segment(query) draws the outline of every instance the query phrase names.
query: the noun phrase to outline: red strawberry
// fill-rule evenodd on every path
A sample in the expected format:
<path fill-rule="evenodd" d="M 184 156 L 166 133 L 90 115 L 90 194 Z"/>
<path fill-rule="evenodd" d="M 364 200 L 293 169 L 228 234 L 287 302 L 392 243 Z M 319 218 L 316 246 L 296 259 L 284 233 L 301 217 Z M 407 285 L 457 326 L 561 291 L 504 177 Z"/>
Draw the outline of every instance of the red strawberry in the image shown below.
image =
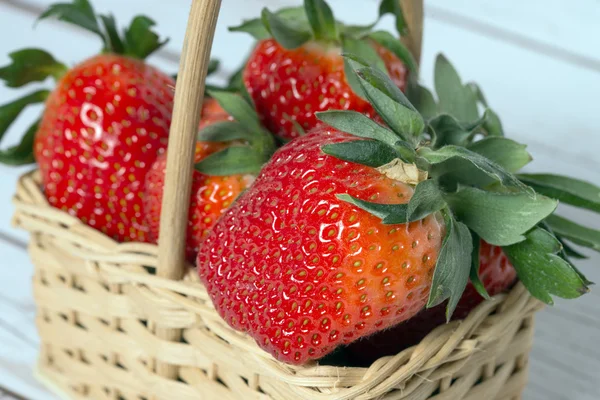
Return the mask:
<path fill-rule="evenodd" d="M 433 216 L 406 226 L 384 226 L 378 218 L 335 197 L 340 193 L 349 193 L 361 199 L 389 203 L 406 203 L 414 192 L 410 186 L 389 179 L 373 168 L 345 162 L 321 152 L 322 145 L 347 141 L 353 137 L 341 132 L 318 128 L 311 133 L 280 149 L 262 171 L 257 181 L 220 220 L 207 237 L 198 257 L 200 275 L 221 315 L 234 328 L 246 331 L 265 349 L 281 360 L 297 364 L 321 357 L 339 345 L 408 319 L 423 308 L 428 298 L 431 279 L 443 235 L 443 225 Z"/>
<path fill-rule="evenodd" d="M 536 193 L 512 174 L 531 159 L 523 146 L 501 136 L 475 141 L 479 134 L 489 134 L 490 127 L 498 130 L 497 120 L 485 125 L 486 118 L 479 118 L 474 96 L 462 93 L 454 103 L 445 103 L 455 92 L 467 90 L 445 59 L 439 59 L 436 68 L 440 105 L 431 98 L 418 106 L 436 110 L 450 107 L 462 113 L 475 106 L 475 121 L 468 116 L 460 123 L 449 113 L 427 121 L 384 73 L 357 60 L 350 62 L 360 86 L 389 128 L 379 125 L 359 112 L 330 111 L 316 116 L 331 127 L 321 126 L 279 149 L 262 170 L 256 181 L 212 228 L 197 256 L 198 273 L 220 315 L 233 328 L 245 332 L 277 359 L 295 365 L 322 358 L 339 346 L 394 326 L 413 317 L 423 309 L 446 303 L 445 312 L 450 319 L 463 294 L 471 275 L 474 284 L 480 282 L 473 256 L 479 260 L 478 239 L 502 248 L 531 294 L 550 302 L 553 295 L 570 298 L 586 293 L 589 282 L 569 263 L 554 235 L 538 225 L 555 210 L 558 202 Z"/>
<path fill-rule="evenodd" d="M 210 176 L 198 171 L 193 171 L 192 195 L 189 213 L 186 252 L 187 258 L 193 262 L 201 242 L 215 222 L 237 197 L 244 190 L 250 185 L 254 177 L 249 175 Z M 146 195 L 144 201 L 144 207 L 146 223 L 150 230 L 150 237 L 153 242 L 158 241 L 159 232 L 160 214 L 166 166 L 166 152 L 157 158 L 146 177 L 145 185 Z M 234 119 L 213 99 L 207 99 L 204 104 L 200 126 L 202 129 L 222 121 L 230 121 Z M 223 150 L 231 144 L 223 142 L 196 142 L 195 162 L 198 163 L 210 155 Z"/>
<path fill-rule="evenodd" d="M 285 9 L 276 14 L 263 11 L 264 31 L 257 30 L 258 21 L 252 21 L 231 30 L 249 32 L 260 39 L 251 55 L 243 72 L 243 80 L 266 127 L 284 139 L 292 139 L 317 125 L 316 112 L 332 109 L 355 110 L 373 118 L 376 114 L 370 104 L 360 96 L 360 92 L 346 74 L 342 52 L 352 51 L 388 72 L 395 85 L 404 90 L 407 84 L 407 64 L 413 68 L 414 62 L 396 38 L 384 32 L 371 33 L 365 28 L 358 32 L 355 27 L 347 27 L 334 21 L 331 11 L 323 0 L 315 1 L 305 1 L 305 7 L 298 9 Z M 273 38 L 261 39 L 269 34 Z"/>
<path fill-rule="evenodd" d="M 345 355 L 354 363 L 362 365 L 369 365 L 380 357 L 395 355 L 405 349 L 417 344 L 434 329 L 446 322 L 446 305 L 442 304 L 430 309 L 425 309 L 412 318 L 390 329 L 379 332 L 371 336 L 352 343 L 344 350 Z M 516 279 L 516 272 L 500 247 L 490 245 L 481 240 L 480 253 L 480 263 L 479 276 L 488 294 L 492 296 L 503 292 L 512 286 Z M 477 291 L 471 282 L 469 283 L 458 304 L 452 319 L 463 319 L 467 317 L 471 310 L 480 304 L 484 299 Z"/>
<path fill-rule="evenodd" d="M 42 119 L 34 125 L 13 157 L 14 162 L 32 162 L 32 153 L 40 169 L 45 194 L 50 204 L 79 218 L 85 223 L 120 241 L 146 241 L 148 229 L 143 224 L 142 200 L 145 175 L 157 156 L 166 147 L 173 103 L 173 79 L 142 61 L 145 57 L 163 44 L 149 28 L 154 24 L 145 17 L 135 17 L 124 39 L 111 30 L 112 17 L 104 17 L 102 27 L 87 0 L 71 4 L 53 5 L 42 17 L 55 16 L 68 22 L 87 21 L 86 28 L 100 34 L 105 44 L 105 53 L 93 57 L 68 70 L 44 51 L 32 49 L 11 54 L 14 63 L 0 70 L 0 76 L 12 86 L 20 86 L 36 80 L 43 80 L 50 74 L 58 79 L 55 88 L 47 97 Z M 20 104 L 19 112 L 26 105 L 35 101 L 43 101 L 43 95 Z M 15 161 L 19 154 L 24 157 Z"/>

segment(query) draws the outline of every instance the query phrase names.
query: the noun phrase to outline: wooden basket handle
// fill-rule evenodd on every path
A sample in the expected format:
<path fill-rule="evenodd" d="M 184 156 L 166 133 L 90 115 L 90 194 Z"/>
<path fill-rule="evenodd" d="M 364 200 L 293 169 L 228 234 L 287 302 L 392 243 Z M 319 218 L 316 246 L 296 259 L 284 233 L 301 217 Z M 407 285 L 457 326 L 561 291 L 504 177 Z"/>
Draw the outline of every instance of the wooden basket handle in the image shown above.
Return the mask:
<path fill-rule="evenodd" d="M 165 183 L 160 224 L 159 253 L 157 274 L 162 277 L 173 279 L 180 279 L 184 272 L 185 264 L 185 241 L 189 207 L 195 143 L 199 122 L 208 63 L 218 16 L 221 0 L 193 0 L 180 63 L 175 95 L 175 102 L 168 149 Z M 423 28 L 423 0 L 399 0 L 402 7 L 409 31 L 402 39 L 419 63 L 420 58 Z"/>

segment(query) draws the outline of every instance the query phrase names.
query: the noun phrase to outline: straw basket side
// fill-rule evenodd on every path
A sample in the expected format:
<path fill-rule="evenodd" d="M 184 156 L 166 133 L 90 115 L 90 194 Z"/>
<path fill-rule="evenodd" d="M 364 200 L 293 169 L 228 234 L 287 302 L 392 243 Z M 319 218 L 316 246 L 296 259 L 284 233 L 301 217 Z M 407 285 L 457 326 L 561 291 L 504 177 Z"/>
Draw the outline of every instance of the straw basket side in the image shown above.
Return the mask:
<path fill-rule="evenodd" d="M 363 399 L 449 400 L 518 399 L 527 381 L 527 356 L 532 345 L 533 315 L 543 305 L 532 298 L 520 284 L 509 293 L 484 302 L 465 319 L 437 328 L 418 345 L 395 356 L 380 359 L 369 368 L 342 368 L 313 365 L 294 367 L 278 362 L 258 347 L 252 339 L 229 328 L 215 311 L 205 290 L 190 265 L 181 281 L 159 278 L 155 273 L 158 262 L 158 247 L 150 245 L 117 243 L 72 217 L 49 206 L 40 190 L 38 172 L 31 172 L 20 179 L 14 202 L 16 209 L 15 224 L 31 233 L 30 254 L 36 269 L 33 282 L 37 313 L 37 325 L 41 339 L 39 377 L 65 399 L 317 399 Z M 158 325 L 182 332 L 182 341 L 174 342 L 160 338 L 157 333 Z M 156 367 L 162 363 L 178 371 L 176 377 L 167 376 Z"/>
<path fill-rule="evenodd" d="M 16 209 L 13 224 L 31 233 L 29 252 L 35 268 L 33 283 L 37 312 L 36 320 L 41 342 L 38 370 L 39 379 L 64 399 L 140 400 L 161 399 L 176 400 L 199 399 L 325 399 L 486 400 L 519 398 L 527 380 L 527 357 L 532 344 L 533 314 L 543 306 L 519 284 L 510 292 L 484 302 L 464 320 L 438 327 L 419 344 L 394 356 L 380 359 L 369 368 L 339 368 L 314 364 L 298 367 L 280 363 L 258 347 L 248 336 L 232 330 L 218 315 L 191 265 L 185 264 L 183 252 L 195 137 L 211 45 L 221 0 L 193 0 L 176 90 L 174 115 L 168 151 L 166 181 L 159 246 L 136 243 L 118 243 L 66 213 L 49 206 L 41 190 L 39 173 L 35 171 L 22 175 L 13 201 Z M 400 0 L 403 4 L 410 31 L 417 34 L 404 39 L 417 57 L 420 52 L 423 0 Z"/>

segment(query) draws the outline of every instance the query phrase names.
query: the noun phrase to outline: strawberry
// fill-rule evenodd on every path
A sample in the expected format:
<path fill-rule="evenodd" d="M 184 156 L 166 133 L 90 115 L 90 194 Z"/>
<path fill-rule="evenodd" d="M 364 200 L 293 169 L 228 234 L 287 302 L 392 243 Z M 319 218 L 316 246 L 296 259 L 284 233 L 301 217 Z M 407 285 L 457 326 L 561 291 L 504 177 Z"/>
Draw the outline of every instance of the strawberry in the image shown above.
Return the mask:
<path fill-rule="evenodd" d="M 331 10 L 324 0 L 305 0 L 303 8 L 284 9 L 275 14 L 265 9 L 261 20 L 249 21 L 231 30 L 251 33 L 259 40 L 249 59 L 243 72 L 243 81 L 254 101 L 258 111 L 267 128 L 287 140 L 294 138 L 318 124 L 315 113 L 333 108 L 358 111 L 372 117 L 377 114 L 365 99 L 356 83 L 347 77 L 342 52 L 353 51 L 388 73 L 396 86 L 404 90 L 407 85 L 409 67 L 415 72 L 415 62 L 399 40 L 386 32 L 370 32 L 369 27 L 346 26 L 335 21 Z"/>
<path fill-rule="evenodd" d="M 37 162 L 41 174 L 43 189 L 50 205 L 63 210 L 119 241 L 147 241 L 148 228 L 143 224 L 142 202 L 144 178 L 156 157 L 166 147 L 173 103 L 172 78 L 144 62 L 144 58 L 165 44 L 150 29 L 154 23 L 148 17 L 136 16 L 122 38 L 118 35 L 113 16 L 97 16 L 87 0 L 79 0 L 71 4 L 53 4 L 40 18 L 53 16 L 70 23 L 86 22 L 83 27 L 97 33 L 102 39 L 105 47 L 102 53 L 92 57 L 69 69 L 43 50 L 29 49 L 11 53 L 12 64 L 0 70 L 0 76 L 10 86 L 17 87 L 52 76 L 57 80 L 54 90 L 35 93 L 4 107 L 11 107 L 12 114 L 3 126 L 7 127 L 23 108 L 32 103 L 45 101 L 45 108 L 41 119 L 34 123 L 20 145 L 7 151 L 0 161 L 19 164 Z"/>
<path fill-rule="evenodd" d="M 405 349 L 417 344 L 434 329 L 446 322 L 445 309 L 445 303 L 429 309 L 424 309 L 412 318 L 396 326 L 352 343 L 344 350 L 345 356 L 355 364 L 362 365 L 369 365 L 380 357 L 395 355 Z M 503 292 L 508 289 L 514 284 L 516 277 L 516 272 L 499 246 L 492 246 L 482 240 L 479 252 L 480 261 L 479 276 L 488 295 L 493 296 Z M 485 299 L 471 282 L 469 282 L 460 300 L 452 317 L 453 320 L 466 318 L 472 309 L 479 305 Z"/>
<path fill-rule="evenodd" d="M 217 311 L 232 328 L 245 332 L 279 361 L 298 365 L 322 358 L 338 347 L 410 319 L 422 310 L 445 303 L 446 318 L 450 320 L 470 279 L 482 293 L 479 275 L 479 240 L 501 247 L 530 293 L 543 301 L 552 302 L 552 295 L 573 299 L 588 291 L 589 281 L 570 263 L 552 232 L 544 227 L 544 221 L 556 210 L 557 201 L 537 193 L 513 174 L 531 159 L 524 146 L 504 137 L 485 137 L 501 129 L 488 106 L 483 116 L 459 121 L 447 111 L 456 109 L 461 116 L 473 109 L 479 113 L 473 85 L 464 86 L 446 58 L 439 57 L 436 68 L 439 104 L 431 95 L 428 101 L 414 102 L 420 108 L 436 108 L 436 117 L 425 118 L 385 73 L 349 56 L 352 74 L 387 127 L 358 112 L 335 110 L 316 114 L 324 124 L 280 148 L 262 169 L 255 182 L 213 226 L 197 256 L 197 270 Z"/>
<path fill-rule="evenodd" d="M 247 173 L 218 176 L 211 176 L 197 170 L 193 172 L 192 187 L 192 194 L 189 212 L 186 251 L 187 259 L 193 262 L 202 241 L 216 221 L 233 202 L 242 191 L 249 187 L 254 178 L 252 169 L 247 169 Z M 160 214 L 166 166 L 166 152 L 157 158 L 146 176 L 144 206 L 146 224 L 150 230 L 150 239 L 154 242 L 158 242 L 159 232 Z M 213 127 L 213 133 L 209 133 L 217 140 L 221 137 L 225 138 L 230 132 L 225 131 L 223 135 L 214 132 L 214 128 L 227 130 L 236 124 L 233 117 L 223 109 L 217 100 L 213 98 L 209 98 L 204 101 L 200 125 L 201 131 L 206 128 Z M 222 151 L 233 144 L 241 144 L 242 137 L 237 137 L 237 142 L 210 142 L 200 141 L 196 142 L 195 162 L 199 163 L 211 155 Z M 273 149 L 266 151 L 264 162 L 268 159 Z M 219 122 L 227 122 L 219 128 Z M 264 137 L 264 133 L 259 132 L 259 136 Z M 237 99 L 238 104 L 242 99 Z"/>

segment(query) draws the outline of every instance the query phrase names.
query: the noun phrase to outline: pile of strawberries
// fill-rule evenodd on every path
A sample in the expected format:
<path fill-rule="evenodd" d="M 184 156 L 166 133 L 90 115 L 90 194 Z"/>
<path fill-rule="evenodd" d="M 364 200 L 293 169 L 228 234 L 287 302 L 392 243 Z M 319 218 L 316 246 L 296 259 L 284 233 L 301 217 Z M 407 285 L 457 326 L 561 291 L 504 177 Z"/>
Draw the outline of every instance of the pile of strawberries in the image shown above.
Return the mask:
<path fill-rule="evenodd" d="M 464 318 L 481 301 L 508 289 L 519 279 L 535 297 L 551 305 L 553 296 L 573 299 L 587 292 L 591 284 L 570 260 L 583 257 L 571 243 L 600 251 L 600 232 L 554 215 L 558 201 L 600 213 L 600 188 L 587 182 L 553 174 L 526 174 L 518 172 L 532 160 L 524 145 L 505 137 L 500 121 L 475 83 L 464 84 L 454 68 L 441 54 L 435 64 L 435 93 L 419 85 L 418 64 L 396 36 L 384 31 L 373 31 L 375 24 L 351 27 L 336 20 L 325 0 L 305 0 L 303 6 L 272 12 L 265 8 L 260 17 L 230 30 L 251 33 L 258 41 L 239 76 L 226 88 L 211 88 L 205 95 L 197 141 L 186 250 L 219 313 L 231 327 L 247 333 L 278 360 L 296 365 L 312 361 L 366 364 L 417 343 L 434 328 L 452 318 Z M 52 5 L 41 18 L 54 17 L 90 30 L 102 38 L 103 52 L 69 69 L 40 48 L 10 53 L 12 63 L 0 69 L 0 78 L 11 88 L 55 78 L 55 89 L 35 91 L 0 108 L 0 138 L 27 105 L 44 102 L 44 111 L 16 147 L 0 150 L 0 162 L 15 165 L 37 163 L 48 202 L 120 242 L 135 241 L 157 243 L 175 80 L 143 60 L 166 43 L 152 29 L 154 21 L 139 15 L 120 33 L 112 15 L 97 15 L 87 0 Z M 382 0 L 380 14 L 394 14 L 401 36 L 407 30 L 397 1 Z"/>

